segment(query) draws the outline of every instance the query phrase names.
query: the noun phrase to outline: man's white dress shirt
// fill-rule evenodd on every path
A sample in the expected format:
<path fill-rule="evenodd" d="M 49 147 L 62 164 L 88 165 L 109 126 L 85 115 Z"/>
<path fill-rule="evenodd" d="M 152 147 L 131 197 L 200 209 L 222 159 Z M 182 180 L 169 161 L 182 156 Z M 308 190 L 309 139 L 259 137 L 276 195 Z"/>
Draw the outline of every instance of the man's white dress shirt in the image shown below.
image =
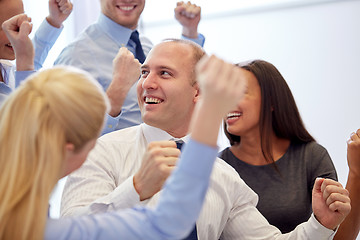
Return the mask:
<path fill-rule="evenodd" d="M 82 167 L 69 176 L 64 189 L 61 206 L 61 214 L 65 216 L 97 213 L 141 205 L 154 206 L 158 199 L 161 192 L 154 195 L 151 199 L 140 202 L 138 193 L 134 190 L 133 176 L 139 170 L 148 142 L 175 139 L 166 132 L 143 123 L 143 124 L 113 132 L 101 137 L 85 162 Z M 320 225 L 313 216 L 305 223 L 300 225 L 291 233 L 284 235 L 276 228 L 270 225 L 256 208 L 258 197 L 244 182 L 233 168 L 222 160 L 216 159 L 212 173 L 209 187 L 201 213 L 197 221 L 197 228 L 199 239 L 207 240 L 230 239 L 332 239 L 334 232 Z M 186 144 L 188 137 L 182 138 Z"/>

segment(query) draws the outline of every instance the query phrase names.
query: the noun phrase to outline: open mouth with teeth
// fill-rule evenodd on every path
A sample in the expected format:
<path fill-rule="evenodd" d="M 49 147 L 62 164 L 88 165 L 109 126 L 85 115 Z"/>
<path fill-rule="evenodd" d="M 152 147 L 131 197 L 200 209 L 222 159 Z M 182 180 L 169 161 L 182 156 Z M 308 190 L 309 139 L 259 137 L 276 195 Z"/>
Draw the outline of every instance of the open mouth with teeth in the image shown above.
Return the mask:
<path fill-rule="evenodd" d="M 163 100 L 158 98 L 152 97 L 144 97 L 144 102 L 147 104 L 158 104 L 162 102 L 163 102 Z"/>
<path fill-rule="evenodd" d="M 136 5 L 132 6 L 121 6 L 117 5 L 116 7 L 121 10 L 124 11 L 131 11 L 136 8 Z"/>
<path fill-rule="evenodd" d="M 227 119 L 235 119 L 240 117 L 241 115 L 242 117 L 242 113 L 238 112 L 232 112 L 227 114 Z"/>
<path fill-rule="evenodd" d="M 12 48 L 12 47 L 11 43 L 8 43 L 4 45 L 7 47 Z"/>

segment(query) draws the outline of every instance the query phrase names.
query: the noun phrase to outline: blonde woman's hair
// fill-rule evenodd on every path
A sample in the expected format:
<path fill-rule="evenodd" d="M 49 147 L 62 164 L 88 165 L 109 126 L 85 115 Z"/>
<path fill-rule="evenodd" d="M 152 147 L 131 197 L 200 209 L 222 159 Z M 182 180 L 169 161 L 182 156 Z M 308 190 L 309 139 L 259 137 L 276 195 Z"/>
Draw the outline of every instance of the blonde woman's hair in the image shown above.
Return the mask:
<path fill-rule="evenodd" d="M 89 141 L 97 138 L 103 126 L 104 117 L 108 107 L 108 101 L 99 84 L 88 74 L 80 70 L 70 67 L 56 67 L 35 74 L 28 79 L 14 92 L 7 99 L 0 110 L 0 221 L 0 239 L 42 239 L 44 235 L 44 230 L 47 217 L 49 196 L 51 192 L 64 170 L 65 144 L 72 143 L 75 147 L 75 151 L 79 150 Z"/>

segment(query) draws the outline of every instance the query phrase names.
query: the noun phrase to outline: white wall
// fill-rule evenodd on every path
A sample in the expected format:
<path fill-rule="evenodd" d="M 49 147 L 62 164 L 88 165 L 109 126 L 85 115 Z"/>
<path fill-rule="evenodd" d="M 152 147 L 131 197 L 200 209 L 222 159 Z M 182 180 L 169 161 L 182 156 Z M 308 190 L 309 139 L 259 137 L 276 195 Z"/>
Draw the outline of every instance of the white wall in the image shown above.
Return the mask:
<path fill-rule="evenodd" d="M 266 60 L 274 64 L 280 71 L 287 81 L 296 99 L 300 112 L 307 127 L 320 144 L 327 148 L 334 162 L 338 172 L 340 182 L 345 184 L 348 170 L 346 162 L 346 142 L 351 132 L 360 127 L 360 115 L 358 104 L 360 85 L 359 59 L 360 55 L 360 1 L 343 1 L 298 7 L 256 11 L 230 10 L 226 12 L 215 14 L 204 14 L 198 30 L 206 36 L 205 48 L 208 53 L 213 53 L 233 62 L 239 62 L 245 60 L 258 58 Z M 174 37 L 179 36 L 180 26 L 174 21 L 155 22 L 147 24 L 145 19 L 143 26 L 145 33 L 156 43 L 170 35 Z"/>

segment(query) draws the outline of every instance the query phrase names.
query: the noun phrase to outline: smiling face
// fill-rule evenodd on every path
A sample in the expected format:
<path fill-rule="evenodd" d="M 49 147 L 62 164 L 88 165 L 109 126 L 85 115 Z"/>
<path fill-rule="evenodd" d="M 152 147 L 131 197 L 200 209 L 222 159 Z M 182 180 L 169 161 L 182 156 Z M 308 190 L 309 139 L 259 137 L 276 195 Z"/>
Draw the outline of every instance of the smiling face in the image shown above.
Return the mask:
<path fill-rule="evenodd" d="M 188 133 L 188 129 L 195 104 L 198 98 L 198 91 L 197 84 L 193 84 L 194 80 L 194 57 L 193 49 L 187 44 L 176 42 L 165 42 L 159 44 L 152 49 L 142 67 L 142 74 L 137 86 L 138 101 L 142 116 L 144 122 L 152 126 L 160 128 L 175 137 L 183 137 Z"/>
<path fill-rule="evenodd" d="M 237 104 L 237 108 L 230 112 L 225 120 L 226 121 L 227 131 L 232 134 L 243 137 L 247 135 L 258 136 L 259 134 L 259 128 L 261 105 L 261 92 L 259 84 L 255 76 L 250 72 L 244 69 L 240 69 L 244 74 L 246 78 L 248 83 L 248 87 L 244 98 Z"/>
<path fill-rule="evenodd" d="M 134 29 L 137 27 L 140 16 L 144 8 L 145 4 L 145 0 L 101 0 L 101 7 L 102 13 L 111 19 L 115 22 L 125 27 L 130 29 Z"/>
<path fill-rule="evenodd" d="M 0 26 L 1 26 L 3 22 L 7 20 L 16 15 L 20 14 L 24 12 L 22 0 L 2 0 L 0 4 Z M 15 55 L 12 47 L 11 46 L 10 42 L 1 27 L 0 29 L 0 59 L 13 60 L 15 59 Z"/>

